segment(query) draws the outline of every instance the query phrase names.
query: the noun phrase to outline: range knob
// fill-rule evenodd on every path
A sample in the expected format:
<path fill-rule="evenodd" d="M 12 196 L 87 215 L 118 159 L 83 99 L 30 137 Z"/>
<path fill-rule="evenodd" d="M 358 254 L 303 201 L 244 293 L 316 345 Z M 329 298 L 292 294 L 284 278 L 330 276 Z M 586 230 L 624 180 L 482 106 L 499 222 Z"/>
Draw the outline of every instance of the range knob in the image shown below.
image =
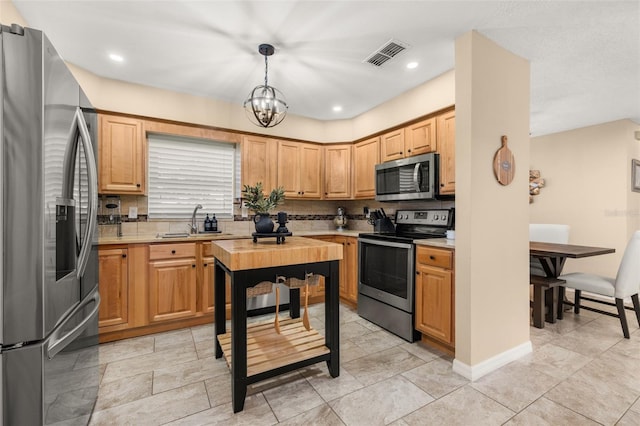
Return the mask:
<path fill-rule="evenodd" d="M 434 220 L 438 220 L 439 218 L 439 217 L 436 213 L 434 216 Z"/>

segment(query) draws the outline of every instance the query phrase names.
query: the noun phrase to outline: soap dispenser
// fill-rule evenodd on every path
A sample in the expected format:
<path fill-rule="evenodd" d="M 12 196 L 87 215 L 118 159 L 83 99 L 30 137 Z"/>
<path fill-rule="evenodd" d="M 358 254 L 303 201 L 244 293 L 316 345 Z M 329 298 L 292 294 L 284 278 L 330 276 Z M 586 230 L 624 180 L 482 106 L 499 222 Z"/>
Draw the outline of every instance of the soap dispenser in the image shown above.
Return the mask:
<path fill-rule="evenodd" d="M 207 232 L 211 232 L 212 230 L 212 224 L 208 214 L 207 214 L 205 219 L 204 222 L 204 231 Z"/>
<path fill-rule="evenodd" d="M 210 221 L 211 230 L 212 232 L 216 232 L 218 230 L 217 227 L 218 226 L 216 217 L 214 212 L 214 214 L 212 214 L 212 217 Z"/>

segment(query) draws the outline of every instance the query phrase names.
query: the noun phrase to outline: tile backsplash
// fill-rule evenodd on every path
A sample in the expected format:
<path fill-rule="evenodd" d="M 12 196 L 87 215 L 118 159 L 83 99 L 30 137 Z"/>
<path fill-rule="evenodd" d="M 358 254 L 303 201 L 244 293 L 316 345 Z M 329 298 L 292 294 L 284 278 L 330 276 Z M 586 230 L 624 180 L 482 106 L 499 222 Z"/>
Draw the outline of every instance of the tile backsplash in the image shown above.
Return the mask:
<path fill-rule="evenodd" d="M 345 200 L 341 201 L 327 200 L 287 200 L 273 212 L 274 218 L 277 211 L 283 211 L 287 213 L 289 221 L 286 226 L 291 232 L 302 231 L 332 231 L 336 229 L 333 220 L 339 206 L 345 208 L 348 221 L 347 230 L 372 231 L 372 226 L 368 224 L 364 215 L 363 208 L 376 209 L 382 207 L 389 216 L 393 216 L 397 209 L 432 209 L 454 207 L 454 201 L 428 201 L 383 203 L 372 200 Z M 120 195 L 122 220 L 121 231 L 123 236 L 149 235 L 171 232 L 189 232 L 190 218 L 178 220 L 149 219 L 147 197 L 142 196 Z M 247 218 L 243 218 L 240 204 L 235 204 L 234 209 L 234 218 L 224 219 L 218 217 L 218 229 L 224 233 L 250 235 L 254 230 L 251 211 Z M 107 211 L 101 210 L 101 217 L 99 229 L 99 235 L 103 237 L 117 236 L 117 225 L 109 224 L 106 215 Z M 205 216 L 208 212 L 206 210 L 198 212 L 197 218 L 198 226 L 202 229 Z M 137 207 L 137 219 L 129 219 L 128 214 L 130 207 Z"/>

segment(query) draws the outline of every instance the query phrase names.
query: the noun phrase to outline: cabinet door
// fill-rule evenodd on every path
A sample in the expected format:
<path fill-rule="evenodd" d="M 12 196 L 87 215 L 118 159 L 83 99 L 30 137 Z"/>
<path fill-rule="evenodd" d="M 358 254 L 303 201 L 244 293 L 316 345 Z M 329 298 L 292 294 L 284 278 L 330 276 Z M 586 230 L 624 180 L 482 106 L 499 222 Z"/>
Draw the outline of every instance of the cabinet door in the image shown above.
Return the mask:
<path fill-rule="evenodd" d="M 334 145 L 324 147 L 325 169 L 325 178 L 324 182 L 325 186 L 325 199 L 346 199 L 351 197 L 351 145 Z"/>
<path fill-rule="evenodd" d="M 201 289 L 202 309 L 205 313 L 214 312 L 214 307 L 215 301 L 214 297 L 215 285 L 214 275 L 215 257 L 208 257 L 203 259 L 203 268 L 204 272 L 203 277 L 203 285 Z M 231 307 L 231 296 L 230 279 L 228 275 L 225 275 L 225 283 L 226 287 L 225 298 L 226 311 L 230 313 Z"/>
<path fill-rule="evenodd" d="M 99 327 L 109 326 L 121 324 L 126 324 L 128 321 L 128 268 L 127 249 L 108 249 L 104 250 L 99 250 L 99 289 L 101 301 L 99 311 Z"/>
<path fill-rule="evenodd" d="M 321 145 L 307 144 L 300 144 L 299 180 L 300 184 L 301 197 L 309 199 L 320 199 L 322 195 L 322 190 L 323 174 L 322 167 L 323 151 Z"/>
<path fill-rule="evenodd" d="M 364 198 L 373 199 L 375 196 L 375 165 L 379 163 L 380 155 L 380 138 L 376 137 L 358 143 L 354 145 L 353 177 L 354 181 L 354 190 L 353 192 L 354 198 Z"/>
<path fill-rule="evenodd" d="M 358 277 L 357 270 L 357 238 L 335 236 L 335 242 L 343 245 L 343 258 L 340 262 L 340 297 L 345 300 L 353 304 L 357 304 L 357 281 Z"/>
<path fill-rule="evenodd" d="M 277 186 L 284 187 L 284 195 L 288 198 L 299 198 L 302 196 L 300 182 L 300 158 L 301 144 L 294 142 L 278 141 L 278 157 Z M 265 192 L 272 190 L 265 187 Z"/>
<path fill-rule="evenodd" d="M 123 194 L 146 194 L 146 142 L 143 132 L 143 121 L 125 117 L 100 115 L 100 139 L 98 145 L 99 158 L 98 163 L 100 169 L 99 178 L 99 191 L 106 194 L 110 193 Z"/>
<path fill-rule="evenodd" d="M 149 279 L 149 318 L 151 322 L 157 322 L 194 316 L 196 312 L 196 259 L 175 260 L 150 262 Z"/>
<path fill-rule="evenodd" d="M 437 137 L 438 151 L 440 154 L 440 194 L 447 195 L 455 194 L 455 111 L 451 111 L 437 117 Z"/>
<path fill-rule="evenodd" d="M 436 151 L 437 146 L 436 141 L 436 118 L 429 118 L 431 119 L 424 120 L 409 126 L 405 130 L 405 145 L 407 149 L 407 156 L 413 156 Z"/>
<path fill-rule="evenodd" d="M 423 333 L 448 344 L 453 344 L 452 291 L 452 275 L 451 271 L 426 266 L 418 265 L 417 269 L 415 293 L 416 299 L 416 305 L 415 328 Z"/>
<path fill-rule="evenodd" d="M 357 304 L 358 288 L 358 247 L 357 238 L 347 237 L 347 246 L 344 254 L 346 259 L 344 264 L 346 287 L 346 299 L 350 301 L 354 304 Z"/>
<path fill-rule="evenodd" d="M 403 158 L 409 155 L 405 152 L 405 134 L 404 129 L 399 129 L 382 135 L 380 143 L 381 143 L 381 160 L 384 162 Z"/>
<path fill-rule="evenodd" d="M 242 159 L 241 163 L 242 177 L 242 184 L 252 186 L 261 181 L 265 192 L 269 192 L 276 187 L 277 177 L 276 173 L 278 168 L 277 163 L 277 154 L 278 144 L 276 140 L 268 138 L 253 136 L 244 136 L 242 142 Z"/>

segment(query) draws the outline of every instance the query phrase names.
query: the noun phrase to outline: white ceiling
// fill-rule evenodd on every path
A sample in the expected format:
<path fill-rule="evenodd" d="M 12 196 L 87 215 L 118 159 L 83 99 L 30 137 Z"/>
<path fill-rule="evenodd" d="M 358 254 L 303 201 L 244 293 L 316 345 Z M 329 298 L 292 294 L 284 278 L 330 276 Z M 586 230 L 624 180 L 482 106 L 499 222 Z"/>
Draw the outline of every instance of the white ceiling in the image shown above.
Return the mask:
<path fill-rule="evenodd" d="M 164 0 L 110 1 L 88 0 L 12 0 L 30 26 L 44 30 L 65 60 L 102 76 L 242 104 L 251 89 L 264 81 L 264 58 L 256 51 L 260 43 L 272 43 L 277 51 L 269 60 L 269 83 L 283 92 L 293 114 L 324 120 L 352 118 L 454 67 L 454 42 L 459 35 L 474 29 L 531 62 L 531 133 L 535 136 L 626 118 L 640 123 L 640 1 L 377 1 L 355 0 L 329 1 Z M 391 38 L 407 43 L 411 47 L 378 69 L 362 61 Z M 114 63 L 107 58 L 112 51 L 126 57 L 124 63 Z M 420 62 L 417 68 L 409 71 L 405 66 L 408 61 Z M 341 104 L 343 111 L 335 114 L 331 107 Z"/>

